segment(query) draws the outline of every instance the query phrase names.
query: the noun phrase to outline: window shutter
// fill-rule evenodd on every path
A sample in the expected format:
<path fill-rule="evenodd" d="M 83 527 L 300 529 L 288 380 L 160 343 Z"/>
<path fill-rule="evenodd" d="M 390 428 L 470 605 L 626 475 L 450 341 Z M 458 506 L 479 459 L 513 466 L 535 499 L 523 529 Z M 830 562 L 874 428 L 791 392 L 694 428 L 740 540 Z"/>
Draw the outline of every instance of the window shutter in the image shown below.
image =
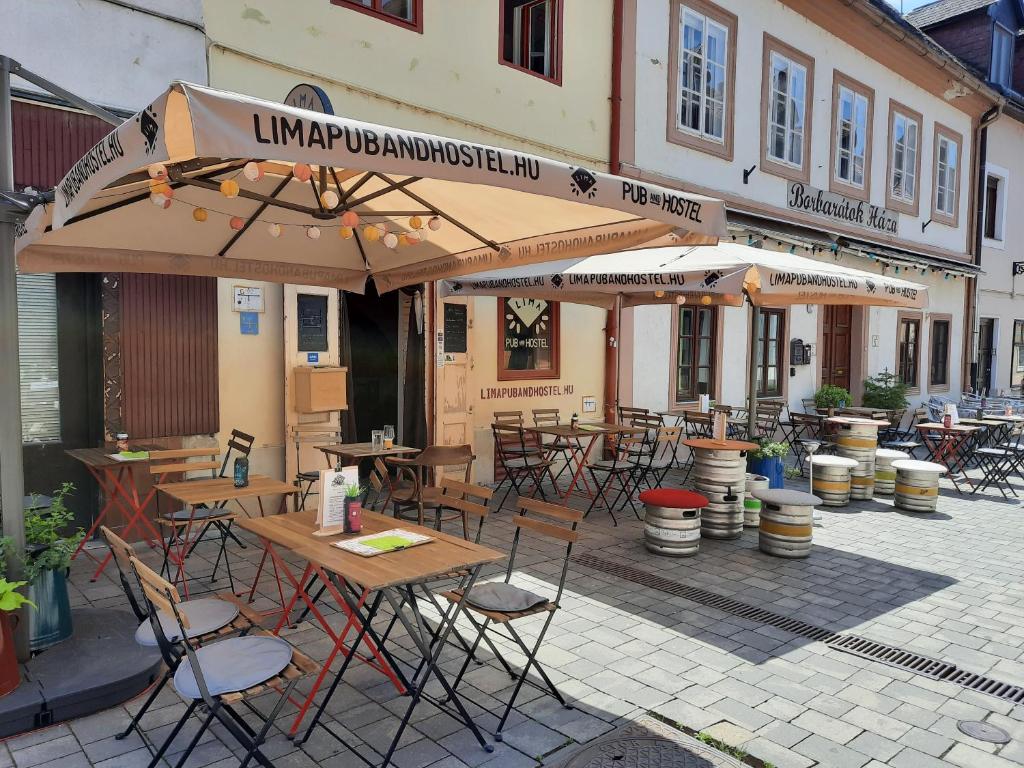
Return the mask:
<path fill-rule="evenodd" d="M 55 274 L 18 274 L 17 279 L 19 347 L 23 442 L 54 442 L 61 440 L 61 430 L 58 381 L 58 348 Z"/>

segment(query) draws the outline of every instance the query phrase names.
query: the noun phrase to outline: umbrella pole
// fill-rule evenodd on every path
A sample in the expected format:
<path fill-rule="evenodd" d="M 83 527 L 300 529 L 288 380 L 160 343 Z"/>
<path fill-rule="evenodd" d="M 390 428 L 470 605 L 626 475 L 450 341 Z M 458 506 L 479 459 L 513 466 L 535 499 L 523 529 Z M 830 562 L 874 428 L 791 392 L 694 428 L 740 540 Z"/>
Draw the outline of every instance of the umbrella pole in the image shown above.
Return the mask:
<path fill-rule="evenodd" d="M 24 494 L 20 377 L 14 212 L 9 206 L 6 211 L 0 207 L 0 362 L 0 400 L 6 412 L 0 422 L 0 511 L 3 534 L 12 539 L 12 551 L 18 554 L 24 550 L 23 498 Z M 13 164 L 12 105 L 10 82 L 11 61 L 0 55 L 0 192 L 14 191 Z M 17 628 L 19 657 L 27 658 L 28 620 L 23 610 Z M 8 564 L 8 579 L 16 579 L 21 566 L 15 557 Z"/>
<path fill-rule="evenodd" d="M 748 387 L 748 438 L 752 440 L 755 435 L 756 426 L 757 392 L 757 362 L 758 340 L 758 327 L 760 312 L 759 307 L 751 302 L 749 356 Z"/>

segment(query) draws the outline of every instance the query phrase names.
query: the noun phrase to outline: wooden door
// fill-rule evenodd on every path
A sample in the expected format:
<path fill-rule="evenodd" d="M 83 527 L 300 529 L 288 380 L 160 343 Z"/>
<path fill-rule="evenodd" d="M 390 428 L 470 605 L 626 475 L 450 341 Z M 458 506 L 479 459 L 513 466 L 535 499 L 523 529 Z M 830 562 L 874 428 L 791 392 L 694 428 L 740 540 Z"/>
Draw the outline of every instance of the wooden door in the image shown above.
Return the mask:
<path fill-rule="evenodd" d="M 996 332 L 995 319 L 991 318 L 981 318 L 979 325 L 978 362 L 978 390 L 980 394 L 987 395 L 991 392 L 993 383 L 993 374 L 995 351 Z"/>
<path fill-rule="evenodd" d="M 473 303 L 465 298 L 447 298 L 436 303 L 439 319 L 435 350 L 437 411 L 440 423 L 435 425 L 434 443 L 445 445 L 474 444 L 473 416 L 474 400 L 469 384 L 470 372 L 473 366 L 470 333 L 473 326 Z M 463 479 L 464 468 L 446 468 L 457 479 Z"/>
<path fill-rule="evenodd" d="M 852 306 L 825 305 L 823 309 L 823 323 L 821 359 L 822 370 L 821 385 L 829 384 L 840 386 L 849 391 L 851 382 L 850 366 L 851 362 L 852 319 L 853 311 Z"/>

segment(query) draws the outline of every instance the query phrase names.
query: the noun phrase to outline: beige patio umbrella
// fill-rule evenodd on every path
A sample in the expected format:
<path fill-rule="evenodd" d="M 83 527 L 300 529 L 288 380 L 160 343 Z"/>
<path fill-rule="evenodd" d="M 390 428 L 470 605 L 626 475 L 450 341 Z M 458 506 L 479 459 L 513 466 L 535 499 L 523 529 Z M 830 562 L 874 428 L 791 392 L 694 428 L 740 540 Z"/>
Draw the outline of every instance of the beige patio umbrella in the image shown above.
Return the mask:
<path fill-rule="evenodd" d="M 34 210 L 16 243 L 21 271 L 121 271 L 221 276 L 328 286 L 361 292 L 372 274 L 380 291 L 452 275 L 660 243 L 714 243 L 726 230 L 722 201 L 612 176 L 521 152 L 360 122 L 185 83 L 178 83 L 94 146 L 56 186 L 54 203 Z"/>
<path fill-rule="evenodd" d="M 716 246 L 649 248 L 471 274 L 441 281 L 439 291 L 442 296 L 486 295 L 512 297 L 529 297 L 594 305 L 606 308 L 666 303 L 742 306 L 745 297 L 751 303 L 750 359 L 755 361 L 759 307 L 801 304 L 832 304 L 921 308 L 927 306 L 927 286 L 843 266 L 836 263 L 724 241 Z M 756 418 L 756 365 L 751 364 L 748 384 L 749 426 L 752 435 Z"/>

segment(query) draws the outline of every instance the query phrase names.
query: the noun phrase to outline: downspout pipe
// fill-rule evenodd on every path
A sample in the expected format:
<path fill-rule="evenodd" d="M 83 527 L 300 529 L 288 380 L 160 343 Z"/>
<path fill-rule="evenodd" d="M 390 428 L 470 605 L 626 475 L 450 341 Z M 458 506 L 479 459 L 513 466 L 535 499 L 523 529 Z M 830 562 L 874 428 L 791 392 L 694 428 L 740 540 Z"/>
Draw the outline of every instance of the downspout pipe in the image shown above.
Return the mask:
<path fill-rule="evenodd" d="M 620 146 L 622 86 L 621 81 L 624 26 L 624 0 L 613 0 L 613 15 L 609 137 L 609 172 L 616 176 L 621 172 Z M 616 309 L 607 311 L 605 328 L 604 396 L 605 421 L 611 423 L 616 421 L 619 392 L 620 371 L 619 366 L 619 351 L 621 347 L 619 309 L 622 303 L 616 302 Z"/>
<path fill-rule="evenodd" d="M 995 104 L 981 116 L 977 131 L 978 161 L 977 167 L 975 217 L 975 230 L 973 240 L 973 263 L 980 267 L 982 255 L 984 229 L 988 127 L 998 119 L 1002 111 L 1002 104 Z M 971 278 L 974 288 L 968 295 L 969 306 L 967 315 L 970 322 L 970 355 L 969 380 L 971 389 L 977 393 L 979 382 L 978 345 L 980 328 L 979 303 L 979 281 L 976 275 Z"/>

